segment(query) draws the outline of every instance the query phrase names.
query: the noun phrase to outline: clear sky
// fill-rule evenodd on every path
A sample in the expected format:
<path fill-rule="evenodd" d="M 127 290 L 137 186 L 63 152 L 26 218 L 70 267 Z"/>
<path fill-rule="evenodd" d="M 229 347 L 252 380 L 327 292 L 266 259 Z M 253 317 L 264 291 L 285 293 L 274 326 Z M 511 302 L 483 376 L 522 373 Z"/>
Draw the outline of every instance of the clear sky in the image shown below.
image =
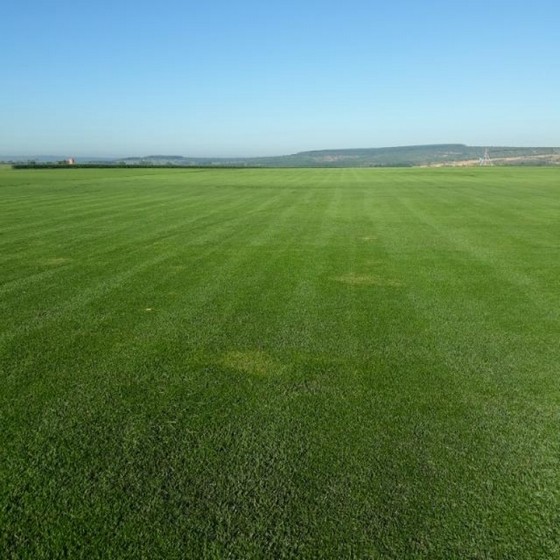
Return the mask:
<path fill-rule="evenodd" d="M 308 0 L 128 1 L 4 0 L 0 12 L 0 155 L 37 155 L 116 156 L 162 154 L 232 156 L 285 154 L 310 149 L 367 147 L 456 142 L 478 145 L 560 146 L 560 2 L 553 0 L 518 1 L 514 0 L 368 0 Z"/>

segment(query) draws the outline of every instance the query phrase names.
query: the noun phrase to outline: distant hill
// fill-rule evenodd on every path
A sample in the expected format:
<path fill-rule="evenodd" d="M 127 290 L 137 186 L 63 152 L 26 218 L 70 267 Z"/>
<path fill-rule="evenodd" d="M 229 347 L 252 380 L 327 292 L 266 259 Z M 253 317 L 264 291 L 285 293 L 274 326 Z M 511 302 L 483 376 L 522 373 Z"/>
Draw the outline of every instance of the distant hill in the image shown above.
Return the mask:
<path fill-rule="evenodd" d="M 77 158 L 78 164 L 91 163 L 101 165 L 110 165 L 183 166 L 200 166 L 223 167 L 228 166 L 245 167 L 380 167 L 459 166 L 478 165 L 487 148 L 493 165 L 560 165 L 560 148 L 548 147 L 491 147 L 469 146 L 462 144 L 437 144 L 429 145 L 355 149 L 336 149 L 307 151 L 289 155 L 251 158 L 211 158 L 189 157 L 177 155 L 156 155 L 116 159 L 84 158 Z M 67 156 L 5 157 L 0 156 L 0 162 L 17 162 L 34 161 L 38 163 L 49 163 L 64 160 Z"/>
<path fill-rule="evenodd" d="M 121 162 L 131 164 L 178 165 L 241 166 L 274 167 L 361 167 L 418 166 L 467 165 L 478 165 L 485 152 L 486 147 L 470 146 L 459 144 L 442 144 L 411 146 L 355 149 L 339 149 L 306 151 L 290 155 L 254 158 L 192 158 L 181 156 L 150 156 L 139 158 L 126 158 Z M 521 147 L 493 147 L 488 149 L 489 155 L 495 165 L 551 165 L 560 164 L 560 148 L 540 147 L 529 148 Z"/>

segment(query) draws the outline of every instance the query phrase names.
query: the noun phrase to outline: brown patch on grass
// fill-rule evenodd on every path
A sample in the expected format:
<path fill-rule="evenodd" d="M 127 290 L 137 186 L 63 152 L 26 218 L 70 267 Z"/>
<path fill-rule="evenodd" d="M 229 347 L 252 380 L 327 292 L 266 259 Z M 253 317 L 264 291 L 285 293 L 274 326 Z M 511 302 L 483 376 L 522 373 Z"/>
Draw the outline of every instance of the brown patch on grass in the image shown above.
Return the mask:
<path fill-rule="evenodd" d="M 401 282 L 397 280 L 369 274 L 356 274 L 353 273 L 337 277 L 335 280 L 349 285 L 364 286 L 402 286 Z"/>
<path fill-rule="evenodd" d="M 308 381 L 301 381 L 293 384 L 290 388 L 292 394 L 296 396 L 311 395 L 315 395 L 320 393 L 324 391 L 324 388 L 321 383 L 317 380 L 310 380 Z"/>
<path fill-rule="evenodd" d="M 52 257 L 54 258 L 50 258 L 42 259 L 41 264 L 48 266 L 58 266 L 69 263 L 72 259 L 64 257 Z"/>
<path fill-rule="evenodd" d="M 222 364 L 227 367 L 252 375 L 259 376 L 264 376 L 273 374 L 281 370 L 282 366 L 267 354 L 261 351 L 250 350 L 248 351 L 235 351 L 229 352 L 222 358 Z"/>

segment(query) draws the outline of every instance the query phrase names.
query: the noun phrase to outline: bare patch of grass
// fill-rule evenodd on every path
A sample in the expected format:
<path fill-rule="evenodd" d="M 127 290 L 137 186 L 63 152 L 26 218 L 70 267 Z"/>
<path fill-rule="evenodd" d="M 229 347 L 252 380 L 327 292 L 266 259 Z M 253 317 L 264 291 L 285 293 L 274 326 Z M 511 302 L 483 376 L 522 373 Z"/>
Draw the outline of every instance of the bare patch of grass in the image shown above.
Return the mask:
<path fill-rule="evenodd" d="M 391 286 L 398 287 L 403 285 L 402 282 L 395 279 L 388 278 L 377 275 L 367 274 L 357 274 L 352 273 L 341 276 L 335 278 L 336 281 L 350 285 L 363 286 Z"/>
<path fill-rule="evenodd" d="M 71 261 L 71 259 L 66 257 L 54 257 L 50 258 L 46 258 L 41 260 L 41 264 L 47 266 L 59 266 L 67 264 Z"/>
<path fill-rule="evenodd" d="M 259 376 L 267 376 L 279 372 L 283 366 L 264 352 L 253 350 L 247 351 L 232 351 L 227 353 L 222 360 L 222 364 L 227 367 L 252 375 Z"/>

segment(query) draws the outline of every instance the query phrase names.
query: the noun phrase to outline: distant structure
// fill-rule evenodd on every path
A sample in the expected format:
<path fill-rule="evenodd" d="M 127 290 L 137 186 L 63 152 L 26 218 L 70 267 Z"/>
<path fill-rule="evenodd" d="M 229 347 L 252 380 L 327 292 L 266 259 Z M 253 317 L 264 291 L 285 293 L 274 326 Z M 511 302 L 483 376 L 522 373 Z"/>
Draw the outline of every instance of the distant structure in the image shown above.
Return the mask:
<path fill-rule="evenodd" d="M 67 165 L 74 165 L 75 163 L 75 158 L 71 157 L 66 160 Z"/>
<path fill-rule="evenodd" d="M 489 155 L 488 148 L 486 148 L 484 154 L 484 156 L 479 159 L 479 165 L 482 166 L 493 166 L 493 163 Z"/>

